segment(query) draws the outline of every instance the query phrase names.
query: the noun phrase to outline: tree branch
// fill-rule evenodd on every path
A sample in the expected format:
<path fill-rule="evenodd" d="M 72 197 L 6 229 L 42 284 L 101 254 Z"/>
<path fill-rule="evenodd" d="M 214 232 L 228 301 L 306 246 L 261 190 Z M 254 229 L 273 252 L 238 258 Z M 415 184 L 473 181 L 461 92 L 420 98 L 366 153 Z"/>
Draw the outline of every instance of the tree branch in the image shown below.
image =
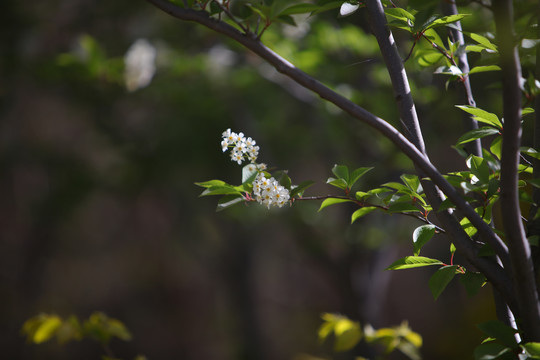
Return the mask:
<path fill-rule="evenodd" d="M 427 175 L 470 221 L 476 228 L 485 241 L 489 243 L 502 260 L 504 264 L 508 258 L 507 248 L 501 240 L 465 200 L 461 196 L 459 192 L 450 184 L 424 154 L 417 147 L 390 124 L 340 95 L 300 70 L 257 40 L 255 34 L 243 34 L 232 26 L 210 17 L 208 13 L 179 7 L 165 0 L 146 0 L 165 12 L 181 20 L 197 22 L 240 43 L 275 67 L 279 72 L 289 77 L 299 84 L 317 94 L 322 98 L 332 103 L 356 119 L 361 121 L 374 128 L 394 143 L 422 172 Z M 506 278 L 503 269 L 498 265 L 484 258 L 476 257 L 476 250 L 470 242 L 470 246 L 467 250 L 471 258 L 476 260 L 475 264 L 498 289 L 503 294 L 506 301 L 511 303 L 511 284 Z M 451 231 L 459 231 L 455 229 Z"/>
<path fill-rule="evenodd" d="M 473 96 L 470 82 L 468 57 L 466 51 L 461 51 L 458 57 L 459 61 L 459 67 L 463 73 L 468 75 L 463 76 L 462 81 L 463 88 L 466 101 L 469 106 L 477 107 Z M 454 27 L 448 27 L 448 31 L 451 39 L 454 43 L 458 43 L 460 47 L 465 44 L 460 21 L 458 21 L 453 23 Z M 477 139 L 464 145 L 467 153 L 482 157 L 481 143 L 480 139 Z M 443 11 L 447 16 L 452 15 L 457 15 L 458 13 L 457 7 L 455 1 L 442 0 L 442 5 Z M 478 129 L 478 123 L 471 114 L 463 113 L 467 131 Z"/>
<path fill-rule="evenodd" d="M 513 8 L 511 0 L 497 0 L 493 3 L 497 36 L 499 43 L 499 48 L 503 87 L 503 107 L 504 122 L 501 167 L 501 197 L 502 219 L 511 259 L 514 287 L 521 317 L 518 321 L 524 332 L 524 339 L 528 341 L 540 341 L 540 309 L 530 249 L 521 218 L 518 190 L 518 170 L 520 151 L 519 151 L 521 136 L 521 92 L 520 87 L 521 69 L 513 32 Z"/>
<path fill-rule="evenodd" d="M 391 79 L 402 122 L 410 136 L 411 142 L 425 153 L 422 135 L 403 62 L 399 54 L 391 32 L 387 25 L 381 0 L 368 0 L 366 4 L 369 14 L 371 28 L 376 38 Z M 492 268 L 499 267 L 491 261 L 478 257 L 478 250 L 470 238 L 464 231 L 458 221 L 450 210 L 441 211 L 437 210 L 443 198 L 439 190 L 430 181 L 423 181 L 422 185 L 431 204 L 436 211 L 437 217 L 442 223 L 458 249 L 467 259 L 491 279 Z M 503 263 L 508 261 L 505 246 L 500 239 L 494 242 L 498 248 L 497 253 L 501 254 Z M 494 235 L 493 231 L 483 220 L 481 225 Z M 424 177 L 422 168 L 416 164 L 420 177 Z M 509 281 L 506 276 L 499 272 L 499 276 L 508 283 Z M 511 303 L 510 296 L 504 298 Z M 490 239 L 484 238 L 488 243 Z"/>

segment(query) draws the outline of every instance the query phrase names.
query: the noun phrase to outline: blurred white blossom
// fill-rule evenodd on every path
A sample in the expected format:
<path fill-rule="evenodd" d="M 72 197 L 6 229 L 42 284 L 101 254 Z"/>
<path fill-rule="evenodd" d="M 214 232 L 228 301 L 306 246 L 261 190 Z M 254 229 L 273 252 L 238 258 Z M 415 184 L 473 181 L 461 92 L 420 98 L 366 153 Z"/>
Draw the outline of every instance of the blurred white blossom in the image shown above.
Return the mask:
<path fill-rule="evenodd" d="M 224 74 L 230 67 L 234 65 L 237 60 L 237 56 L 235 52 L 220 44 L 218 44 L 209 49 L 207 56 L 207 65 L 210 72 L 213 75 L 219 76 Z"/>
<path fill-rule="evenodd" d="M 125 85 L 128 91 L 134 91 L 149 85 L 156 71 L 155 61 L 157 52 L 155 47 L 150 42 L 145 39 L 138 39 L 129 48 L 124 58 L 125 66 Z"/>

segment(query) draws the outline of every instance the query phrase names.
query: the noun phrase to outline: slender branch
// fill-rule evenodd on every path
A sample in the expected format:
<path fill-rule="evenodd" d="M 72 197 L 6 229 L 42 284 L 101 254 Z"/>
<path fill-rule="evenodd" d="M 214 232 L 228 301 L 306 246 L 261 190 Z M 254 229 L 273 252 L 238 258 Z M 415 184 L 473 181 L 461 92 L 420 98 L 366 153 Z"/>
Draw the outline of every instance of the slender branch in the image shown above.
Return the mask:
<path fill-rule="evenodd" d="M 275 67 L 277 71 L 289 77 L 299 84 L 340 108 L 354 118 L 361 121 L 375 129 L 390 140 L 425 173 L 470 221 L 477 228 L 478 232 L 492 247 L 505 263 L 508 256 L 506 247 L 502 241 L 474 210 L 462 197 L 458 191 L 450 184 L 424 154 L 404 136 L 390 124 L 342 96 L 300 70 L 264 45 L 252 36 L 243 34 L 233 27 L 210 17 L 208 13 L 179 7 L 165 0 L 146 0 L 165 12 L 181 20 L 197 22 L 240 43 Z M 511 286 L 505 278 L 503 269 L 499 266 L 477 256 L 475 264 L 486 276 L 505 296 L 505 300 L 510 301 Z M 476 251 L 471 244 L 469 250 L 471 257 Z"/>
<path fill-rule="evenodd" d="M 524 332 L 524 339 L 528 341 L 540 341 L 540 309 L 530 249 L 521 218 L 518 189 L 518 180 L 519 151 L 521 136 L 521 92 L 520 87 L 521 69 L 513 32 L 513 8 L 511 0 L 497 0 L 493 2 L 497 37 L 499 41 L 499 48 L 503 87 L 503 105 L 504 125 L 501 162 L 501 203 L 503 224 L 511 258 L 514 287 L 521 317 L 518 321 Z"/>
<path fill-rule="evenodd" d="M 390 207 L 370 203 L 345 196 L 333 195 L 320 195 L 318 196 L 314 196 L 294 198 L 291 200 L 296 201 L 323 200 L 331 198 L 339 199 L 348 200 L 356 204 L 360 207 L 374 207 L 383 211 L 387 212 Z M 438 233 L 447 233 L 444 229 L 431 222 L 427 217 L 420 216 L 413 213 L 403 212 L 398 212 L 397 214 L 406 216 L 414 218 L 429 225 L 433 225 Z"/>
<path fill-rule="evenodd" d="M 464 74 L 461 81 L 467 103 L 470 106 L 476 107 L 476 103 L 473 96 L 470 82 L 468 57 L 466 52 L 462 51 L 458 56 L 459 62 L 459 67 Z M 454 27 L 449 27 L 448 30 L 451 38 L 453 42 L 458 44 L 463 47 L 465 43 L 462 31 L 461 22 L 458 21 L 454 23 Z M 481 157 L 482 156 L 481 142 L 479 138 L 466 144 L 465 148 L 468 153 Z M 454 15 L 458 14 L 457 7 L 455 1 L 449 1 L 443 0 L 442 2 L 443 12 L 447 15 Z M 463 113 L 467 130 L 468 131 L 478 129 L 478 123 L 471 114 Z"/>

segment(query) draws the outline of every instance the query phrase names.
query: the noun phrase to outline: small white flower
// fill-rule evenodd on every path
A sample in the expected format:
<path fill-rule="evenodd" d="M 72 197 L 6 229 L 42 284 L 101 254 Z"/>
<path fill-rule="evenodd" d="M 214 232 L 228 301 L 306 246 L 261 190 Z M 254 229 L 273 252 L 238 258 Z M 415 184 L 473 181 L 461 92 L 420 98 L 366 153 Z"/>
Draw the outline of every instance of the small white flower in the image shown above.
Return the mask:
<path fill-rule="evenodd" d="M 236 161 L 239 165 L 241 165 L 243 160 L 243 154 L 238 152 L 234 152 L 234 150 L 231 154 L 231 157 L 232 161 Z"/>
<path fill-rule="evenodd" d="M 245 137 L 243 133 L 241 132 L 237 134 L 237 138 L 236 141 L 239 142 L 243 142 L 245 141 Z"/>
<path fill-rule="evenodd" d="M 250 137 L 248 137 L 245 141 L 245 143 L 248 148 L 251 147 L 255 146 L 256 142 L 257 141 L 255 141 Z"/>
<path fill-rule="evenodd" d="M 231 133 L 231 129 L 229 127 L 227 130 L 222 133 L 222 137 L 225 139 L 228 138 Z"/>
<path fill-rule="evenodd" d="M 238 152 L 243 154 L 247 152 L 247 148 L 245 144 L 246 143 L 242 141 L 238 141 L 233 149 L 234 152 Z"/>
<path fill-rule="evenodd" d="M 221 143 L 223 153 L 224 152 L 228 149 L 229 144 L 227 140 L 223 140 Z"/>

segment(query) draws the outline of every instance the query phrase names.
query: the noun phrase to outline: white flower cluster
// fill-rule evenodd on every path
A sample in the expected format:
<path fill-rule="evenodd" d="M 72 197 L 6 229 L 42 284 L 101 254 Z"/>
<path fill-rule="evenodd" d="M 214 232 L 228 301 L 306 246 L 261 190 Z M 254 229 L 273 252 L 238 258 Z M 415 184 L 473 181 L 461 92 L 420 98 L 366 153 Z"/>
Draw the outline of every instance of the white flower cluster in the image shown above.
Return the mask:
<path fill-rule="evenodd" d="M 268 180 L 262 172 L 259 172 L 253 183 L 253 192 L 257 201 L 262 204 L 270 208 L 270 206 L 276 206 L 281 207 L 286 204 L 290 197 L 289 191 L 284 187 L 280 185 L 272 176 Z"/>
<path fill-rule="evenodd" d="M 253 188 L 254 199 L 258 202 L 268 207 L 275 206 L 281 207 L 287 203 L 291 197 L 288 189 L 281 185 L 273 177 L 265 178 L 265 171 L 267 167 L 265 163 L 257 164 L 256 162 L 259 152 L 259 146 L 256 146 L 256 142 L 250 137 L 246 138 L 242 132 L 238 133 L 232 132 L 230 128 L 222 133 L 222 140 L 221 144 L 223 152 L 232 147 L 231 154 L 231 160 L 237 162 L 240 166 L 244 160 L 248 160 L 252 163 L 246 166 L 249 174 L 257 173 L 256 177 L 252 184 Z M 252 200 L 251 196 L 247 195 L 245 199 Z"/>
<path fill-rule="evenodd" d="M 240 166 L 244 160 L 249 160 L 254 164 L 259 154 L 259 146 L 256 146 L 256 142 L 250 137 L 246 138 L 242 132 L 238 133 L 232 132 L 230 128 L 225 131 L 221 134 L 223 139 L 221 143 L 223 153 L 230 147 L 232 147 L 231 155 L 231 160 L 237 162 Z"/>

